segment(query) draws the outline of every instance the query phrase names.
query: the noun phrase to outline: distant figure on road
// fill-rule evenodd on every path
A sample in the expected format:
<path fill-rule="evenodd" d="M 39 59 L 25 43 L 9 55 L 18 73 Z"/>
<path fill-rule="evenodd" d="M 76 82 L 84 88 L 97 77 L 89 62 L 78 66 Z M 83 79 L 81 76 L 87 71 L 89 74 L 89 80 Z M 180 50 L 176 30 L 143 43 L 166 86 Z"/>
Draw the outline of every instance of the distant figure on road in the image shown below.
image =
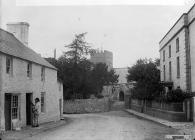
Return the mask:
<path fill-rule="evenodd" d="M 38 121 L 40 110 L 40 102 L 39 98 L 35 98 L 35 104 L 32 105 L 32 109 L 33 117 L 32 127 L 38 127 L 39 125 Z"/>

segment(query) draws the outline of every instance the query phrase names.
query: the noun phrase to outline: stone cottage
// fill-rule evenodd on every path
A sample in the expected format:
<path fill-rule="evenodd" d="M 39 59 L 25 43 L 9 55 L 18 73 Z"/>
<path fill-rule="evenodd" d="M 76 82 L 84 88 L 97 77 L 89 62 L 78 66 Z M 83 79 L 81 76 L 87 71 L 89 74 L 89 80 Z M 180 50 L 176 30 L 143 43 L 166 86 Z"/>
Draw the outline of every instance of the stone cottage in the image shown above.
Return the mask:
<path fill-rule="evenodd" d="M 59 120 L 63 110 L 62 108 L 63 104 L 63 87 L 61 83 L 57 81 L 57 72 L 56 68 L 49 63 L 38 54 L 28 47 L 28 32 L 29 24 L 24 22 L 17 23 L 13 23 L 7 24 L 8 32 L 0 28 L 0 130 L 11 130 L 14 128 L 13 123 L 15 121 L 19 122 L 22 127 L 27 125 L 31 125 L 32 120 L 32 116 L 31 107 L 32 107 L 31 102 L 34 102 L 34 99 L 38 97 L 41 102 L 41 112 L 39 122 L 41 123 L 49 121 L 54 121 Z"/>

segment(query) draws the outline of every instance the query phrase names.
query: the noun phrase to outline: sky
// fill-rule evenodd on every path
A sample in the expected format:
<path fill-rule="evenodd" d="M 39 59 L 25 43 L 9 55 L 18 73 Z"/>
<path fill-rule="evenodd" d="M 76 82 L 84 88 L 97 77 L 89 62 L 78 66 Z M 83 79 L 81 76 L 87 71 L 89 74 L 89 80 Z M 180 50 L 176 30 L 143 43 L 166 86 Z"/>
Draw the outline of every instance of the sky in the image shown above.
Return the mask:
<path fill-rule="evenodd" d="M 2 0 L 2 28 L 6 30 L 6 23 L 11 22 L 27 22 L 30 24 L 29 33 L 29 47 L 31 48 L 44 57 L 53 57 L 53 52 L 55 48 L 57 51 L 57 57 L 61 56 L 65 50 L 64 46 L 70 43 L 74 39 L 74 35 L 80 33 L 87 32 L 86 41 L 90 43 L 94 49 L 98 48 L 104 50 L 108 50 L 113 52 L 113 63 L 115 68 L 128 67 L 132 66 L 136 61 L 137 59 L 144 58 L 159 58 L 159 42 L 181 15 L 183 13 L 188 11 L 194 2 L 190 2 L 179 5 L 170 4 L 172 5 L 136 4 L 137 5 L 127 4 L 121 5 L 117 3 L 112 5 L 110 3 L 105 5 L 63 5 L 38 5 L 24 6 L 16 5 L 15 0 Z"/>

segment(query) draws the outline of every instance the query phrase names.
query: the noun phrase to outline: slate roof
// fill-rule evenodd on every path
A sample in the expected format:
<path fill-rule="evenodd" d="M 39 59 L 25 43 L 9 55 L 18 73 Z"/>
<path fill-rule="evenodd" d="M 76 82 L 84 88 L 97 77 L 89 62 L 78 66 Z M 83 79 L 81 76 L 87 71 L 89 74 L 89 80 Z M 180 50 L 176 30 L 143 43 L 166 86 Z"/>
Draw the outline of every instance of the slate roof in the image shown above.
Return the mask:
<path fill-rule="evenodd" d="M 56 68 L 48 62 L 38 54 L 34 51 L 31 48 L 27 47 L 20 42 L 14 35 L 2 29 L 0 29 L 0 52 L 22 59 L 39 64 L 56 70 Z"/>

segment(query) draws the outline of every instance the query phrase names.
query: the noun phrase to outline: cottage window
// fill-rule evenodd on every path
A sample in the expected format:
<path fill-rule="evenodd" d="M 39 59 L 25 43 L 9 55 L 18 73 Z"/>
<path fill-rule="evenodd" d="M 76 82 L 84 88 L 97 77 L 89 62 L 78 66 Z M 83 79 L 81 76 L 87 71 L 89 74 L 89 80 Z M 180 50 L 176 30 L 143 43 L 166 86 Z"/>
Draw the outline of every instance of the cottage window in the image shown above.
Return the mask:
<path fill-rule="evenodd" d="M 12 74 L 12 73 L 13 67 L 12 69 L 13 65 L 13 61 L 11 57 L 6 57 L 6 73 L 8 74 Z"/>
<path fill-rule="evenodd" d="M 45 68 L 43 66 L 41 69 L 41 81 L 45 81 Z"/>
<path fill-rule="evenodd" d="M 43 114 L 46 110 L 45 103 L 45 92 L 41 92 L 41 111 Z"/>
<path fill-rule="evenodd" d="M 176 52 L 179 52 L 179 38 L 177 38 L 176 41 Z"/>
<path fill-rule="evenodd" d="M 18 111 L 19 113 L 18 104 L 18 96 L 17 95 L 13 95 L 12 98 L 11 102 L 12 101 L 11 105 L 11 109 L 12 113 L 11 111 L 12 117 L 12 119 L 16 119 L 19 118 L 19 114 Z"/>
<path fill-rule="evenodd" d="M 180 59 L 181 58 L 177 57 L 177 78 L 180 78 Z"/>
<path fill-rule="evenodd" d="M 31 78 L 32 76 L 32 65 L 33 64 L 29 63 L 27 65 L 27 77 Z"/>

